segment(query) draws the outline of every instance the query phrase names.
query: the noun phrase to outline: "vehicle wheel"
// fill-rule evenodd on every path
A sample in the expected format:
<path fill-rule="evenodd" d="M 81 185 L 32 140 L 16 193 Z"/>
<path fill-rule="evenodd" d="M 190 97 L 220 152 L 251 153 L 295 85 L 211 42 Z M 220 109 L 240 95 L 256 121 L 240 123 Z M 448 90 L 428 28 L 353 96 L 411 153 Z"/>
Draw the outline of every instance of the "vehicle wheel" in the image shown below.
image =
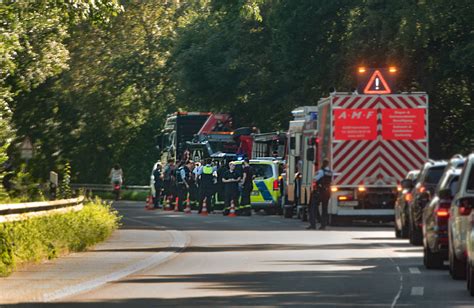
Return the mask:
<path fill-rule="evenodd" d="M 467 284 L 466 282 L 467 290 L 470 291 L 471 287 L 472 279 L 470 278 L 472 278 L 470 274 L 471 274 L 470 271 L 471 271 L 471 267 L 469 262 L 466 262 L 466 276 Z"/>
<path fill-rule="evenodd" d="M 437 269 L 442 267 L 443 265 L 443 261 L 440 254 L 438 253 L 433 253 L 429 248 L 425 246 L 424 249 L 424 254 L 423 258 L 424 266 L 428 269 Z"/>
<path fill-rule="evenodd" d="M 301 220 L 304 222 L 308 221 L 308 212 L 306 208 L 305 207 L 302 211 L 302 215 Z"/>
<path fill-rule="evenodd" d="M 293 214 L 293 209 L 291 208 L 285 207 L 284 210 L 284 217 L 287 218 L 292 218 Z"/>
<path fill-rule="evenodd" d="M 451 277 L 456 280 L 461 280 L 466 278 L 466 265 L 461 261 L 457 259 L 457 258 L 452 251 L 450 248 L 449 253 L 449 266 Z"/>
<path fill-rule="evenodd" d="M 401 238 L 407 239 L 408 237 L 409 239 L 409 228 L 407 224 L 405 223 L 402 227 L 402 229 L 400 231 Z"/>
<path fill-rule="evenodd" d="M 470 296 L 474 296 L 474 269 L 469 263 L 468 270 L 469 268 L 467 275 L 468 273 L 468 279 L 469 283 L 468 284 Z"/>
<path fill-rule="evenodd" d="M 394 225 L 395 237 L 397 238 L 401 238 L 401 232 L 399 229 L 398 231 L 397 224 L 395 221 Z"/>
<path fill-rule="evenodd" d="M 410 229 L 409 240 L 410 244 L 417 246 L 423 245 L 422 244 L 422 234 L 420 230 L 416 230 L 412 224 L 410 224 Z"/>

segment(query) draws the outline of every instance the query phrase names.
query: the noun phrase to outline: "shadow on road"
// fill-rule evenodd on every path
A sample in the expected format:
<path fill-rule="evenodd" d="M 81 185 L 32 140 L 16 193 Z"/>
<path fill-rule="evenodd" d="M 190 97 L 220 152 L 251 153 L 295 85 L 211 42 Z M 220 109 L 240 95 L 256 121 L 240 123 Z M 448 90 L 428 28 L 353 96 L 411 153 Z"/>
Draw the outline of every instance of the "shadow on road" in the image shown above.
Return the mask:
<path fill-rule="evenodd" d="M 175 251 L 181 250 L 181 253 L 188 253 L 203 252 L 207 253 L 212 252 L 231 252 L 254 251 L 271 251 L 294 250 L 347 250 L 370 249 L 380 249 L 381 246 L 375 243 L 344 243 L 342 244 L 332 244 L 310 245 L 277 244 L 261 244 L 239 245 L 200 246 L 189 246 L 184 249 L 176 247 L 127 248 L 121 249 L 96 249 L 95 252 L 152 252 Z M 407 244 L 403 243 L 392 243 L 390 247 L 398 247 L 403 248 L 407 247 Z M 419 252 L 417 251 L 407 250 L 410 252 Z"/>
<path fill-rule="evenodd" d="M 45 304 L 31 304 L 27 306 L 56 306 L 79 307 L 93 306 L 108 307 L 116 306 L 131 307 L 150 307 L 159 306 L 180 307 L 201 306 L 205 307 L 256 306 L 297 306 L 308 305 L 320 307 L 389 307 L 399 288 L 399 275 L 392 262 L 387 258 L 376 258 L 366 259 L 354 258 L 342 260 L 275 260 L 275 271 L 245 272 L 235 272 L 212 274 L 178 275 L 142 275 L 111 283 L 111 285 L 125 285 L 129 288 L 152 285 L 155 290 L 164 290 L 156 294 L 162 298 L 154 298 L 153 293 L 149 294 L 149 298 L 112 299 L 78 303 L 68 302 Z M 408 306 L 429 307 L 443 307 L 443 301 L 436 302 L 435 298 L 419 298 Z M 469 306 L 473 302 L 467 297 L 456 298 L 456 304 Z M 300 265 L 308 270 L 287 271 L 284 266 Z M 419 262 L 419 258 L 406 258 L 407 263 L 414 263 Z M 177 291 L 173 286 L 185 286 Z M 10 305 L 18 308 L 23 305 Z M 318 270 L 314 270 L 313 266 L 318 266 Z M 166 292 L 171 289 L 171 293 Z"/>

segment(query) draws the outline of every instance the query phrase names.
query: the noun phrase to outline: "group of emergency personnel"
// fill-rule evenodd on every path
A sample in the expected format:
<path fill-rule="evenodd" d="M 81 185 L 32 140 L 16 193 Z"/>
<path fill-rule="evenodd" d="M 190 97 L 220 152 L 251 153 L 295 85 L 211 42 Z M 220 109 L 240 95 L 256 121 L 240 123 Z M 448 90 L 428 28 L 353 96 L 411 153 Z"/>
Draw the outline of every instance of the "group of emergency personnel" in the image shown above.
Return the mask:
<path fill-rule="evenodd" d="M 250 211 L 250 197 L 253 186 L 253 173 L 248 159 L 244 159 L 242 172 L 237 171 L 235 163 L 223 161 L 220 165 L 208 158 L 201 164 L 197 164 L 190 160 L 185 161 L 176 166 L 174 160 L 170 159 L 163 170 L 159 162 L 154 165 L 153 173 L 155 190 L 154 207 L 158 209 L 162 196 L 165 202 L 171 202 L 176 195 L 179 211 L 184 211 L 184 202 L 188 202 L 191 197 L 199 202 L 199 214 L 201 212 L 205 201 L 208 212 L 213 212 L 213 200 L 217 195 L 219 199 L 224 199 L 225 208 L 229 208 L 233 202 L 236 207 L 248 207 Z M 331 193 L 330 188 L 334 172 L 329 167 L 329 162 L 326 158 L 313 178 L 316 183 L 316 189 L 312 192 L 309 209 L 309 220 L 310 224 L 306 229 L 316 229 L 316 220 L 320 222 L 319 230 L 324 230 L 328 222 L 328 205 Z M 318 208 L 321 203 L 321 214 Z"/>
<path fill-rule="evenodd" d="M 229 209 L 232 203 L 237 208 L 244 206 L 250 208 L 250 195 L 253 188 L 253 175 L 248 159 L 244 159 L 242 172 L 237 171 L 235 163 L 225 161 L 219 162 L 213 161 L 210 157 L 202 162 L 194 162 L 190 160 L 183 161 L 176 165 L 174 160 L 170 158 L 164 168 L 159 161 L 154 165 L 152 173 L 154 189 L 155 193 L 153 199 L 154 208 L 159 208 L 162 199 L 169 204 L 173 201 L 177 202 L 179 211 L 183 211 L 187 202 L 194 201 L 198 201 L 200 214 L 205 201 L 208 213 L 213 212 L 213 205 L 217 198 L 224 201 L 224 206 Z"/>

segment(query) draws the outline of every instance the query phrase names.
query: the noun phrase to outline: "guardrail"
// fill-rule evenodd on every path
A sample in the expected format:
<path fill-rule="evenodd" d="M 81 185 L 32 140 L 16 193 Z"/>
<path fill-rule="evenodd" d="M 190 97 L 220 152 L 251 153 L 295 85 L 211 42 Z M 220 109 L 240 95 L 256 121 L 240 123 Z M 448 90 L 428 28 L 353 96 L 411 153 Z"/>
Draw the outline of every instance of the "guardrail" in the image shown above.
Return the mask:
<path fill-rule="evenodd" d="M 77 198 L 60 200 L 53 201 L 35 202 L 12 204 L 0 204 L 0 223 L 14 221 L 25 220 L 34 217 L 42 216 L 54 213 L 64 213 L 72 211 L 80 211 L 83 207 L 84 197 L 82 196 Z"/>
<path fill-rule="evenodd" d="M 113 189 L 111 184 L 86 184 L 74 183 L 70 186 L 74 189 L 82 189 L 96 191 L 112 191 Z M 122 185 L 121 189 L 124 190 L 133 190 L 144 191 L 148 191 L 150 190 L 150 186 L 129 185 Z"/>

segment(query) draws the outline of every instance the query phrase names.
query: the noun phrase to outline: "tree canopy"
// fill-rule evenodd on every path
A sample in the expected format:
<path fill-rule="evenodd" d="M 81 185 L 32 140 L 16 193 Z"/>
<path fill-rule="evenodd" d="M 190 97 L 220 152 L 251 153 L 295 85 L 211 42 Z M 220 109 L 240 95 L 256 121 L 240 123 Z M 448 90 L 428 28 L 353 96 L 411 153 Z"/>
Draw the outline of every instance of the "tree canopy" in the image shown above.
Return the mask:
<path fill-rule="evenodd" d="M 430 156 L 438 158 L 471 151 L 474 131 L 473 117 L 474 3 L 468 0 L 446 1 L 336 0 L 332 1 L 232 0 L 171 1 L 161 0 L 139 1 L 84 1 L 0 4 L 2 20 L 0 39 L 0 107 L 4 108 L 0 125 L 1 131 L 15 130 L 18 137 L 29 136 L 37 147 L 32 169 L 37 177 L 44 177 L 48 171 L 70 160 L 74 182 L 104 182 L 112 163 L 120 163 L 125 170 L 125 180 L 135 184 L 147 182 L 152 164 L 158 157 L 154 142 L 167 114 L 177 110 L 231 112 L 239 124 L 257 126 L 263 131 L 287 129 L 291 109 L 301 105 L 313 105 L 333 87 L 341 91 L 348 91 L 356 85 L 356 66 L 379 67 L 394 65 L 399 68 L 398 86 L 401 91 L 426 91 L 430 97 Z"/>

